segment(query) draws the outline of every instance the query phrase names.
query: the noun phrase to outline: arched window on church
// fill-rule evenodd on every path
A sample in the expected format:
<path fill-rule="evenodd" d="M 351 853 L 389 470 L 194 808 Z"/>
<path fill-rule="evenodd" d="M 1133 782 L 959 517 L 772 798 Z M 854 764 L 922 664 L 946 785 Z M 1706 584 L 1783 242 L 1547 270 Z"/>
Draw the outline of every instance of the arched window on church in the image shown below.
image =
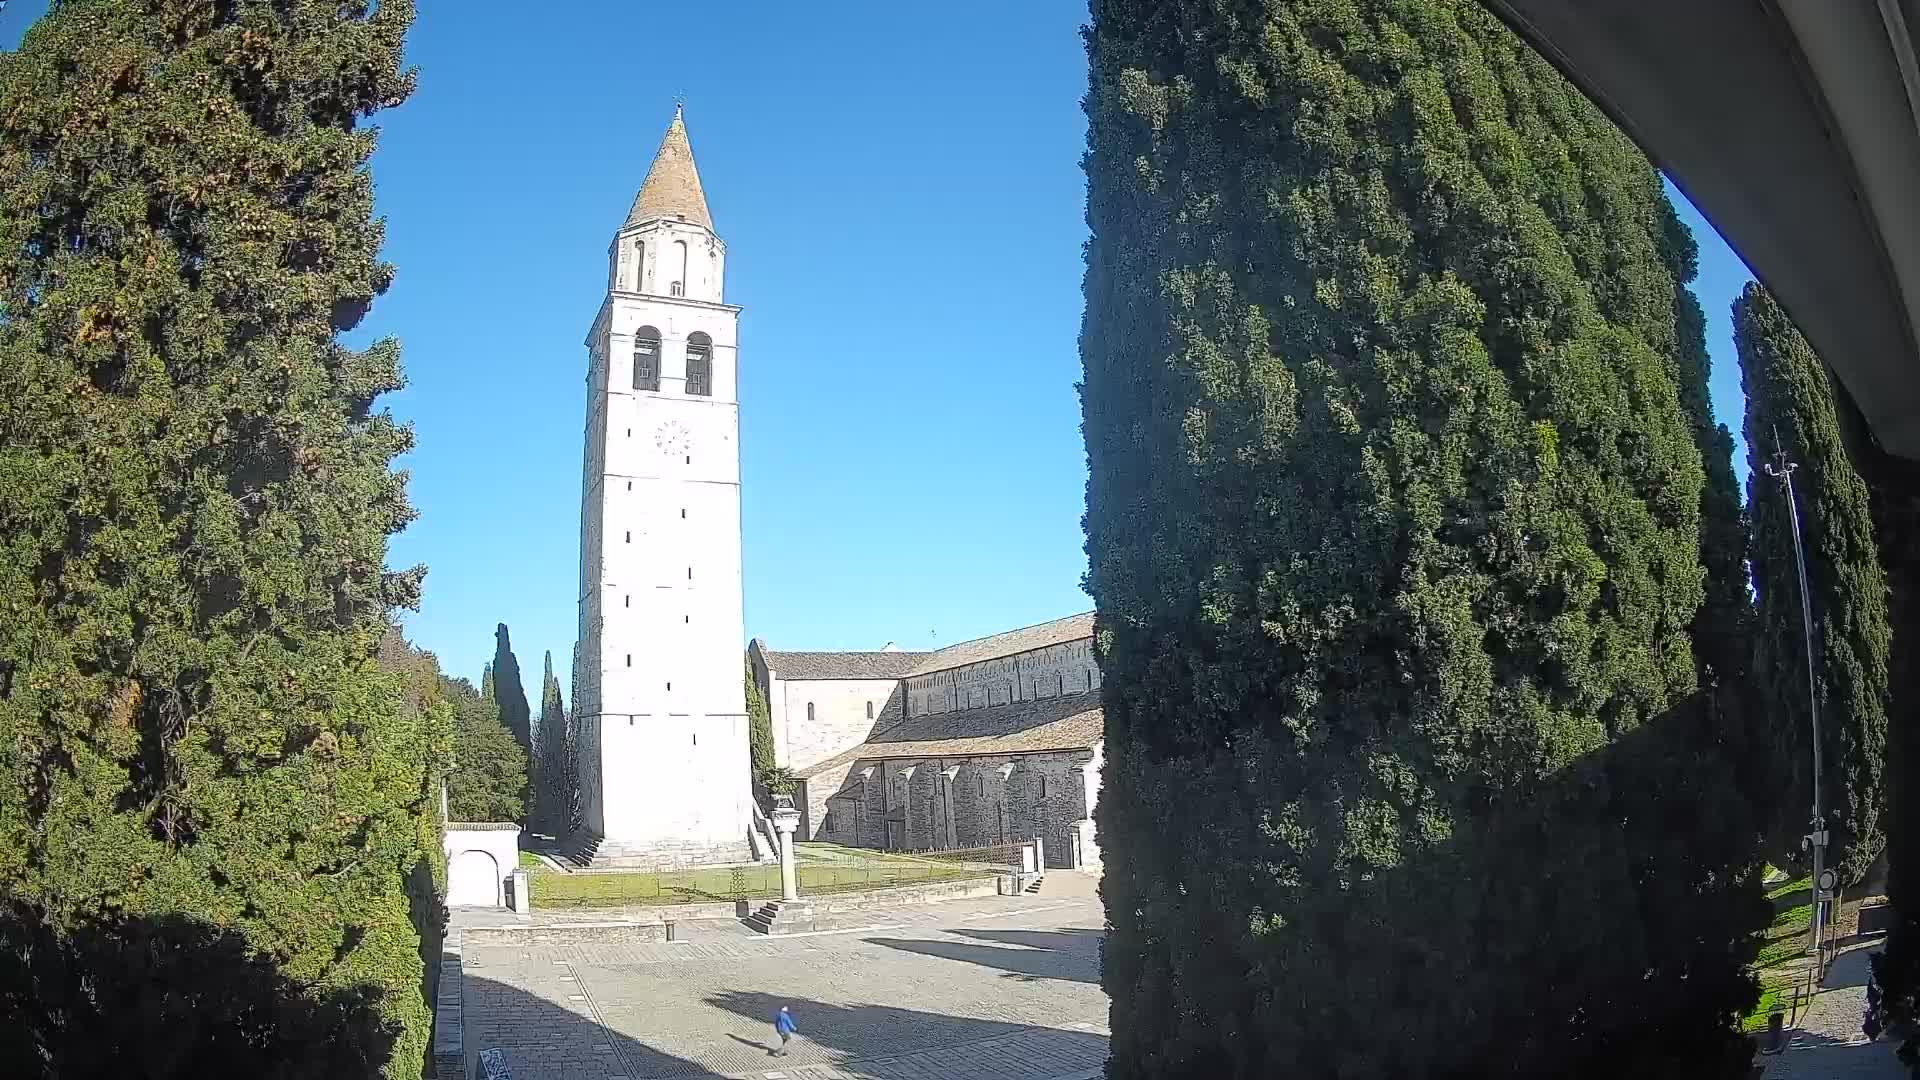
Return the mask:
<path fill-rule="evenodd" d="M 645 326 L 636 331 L 633 356 L 633 388 L 637 390 L 658 391 L 660 384 L 660 355 L 661 349 L 660 332 L 652 326 Z"/>
<path fill-rule="evenodd" d="M 686 377 L 685 386 L 687 394 L 701 396 L 711 396 L 713 392 L 712 383 L 712 346 L 710 337 L 703 332 L 695 332 L 689 336 L 686 355 Z"/>
<path fill-rule="evenodd" d="M 866 702 L 866 718 L 870 720 L 874 719 L 875 711 L 873 702 L 870 700 Z"/>
<path fill-rule="evenodd" d="M 646 249 L 645 241 L 636 239 L 635 244 L 633 280 L 633 291 L 644 292 L 645 259 Z"/>
<path fill-rule="evenodd" d="M 672 296 L 679 297 L 685 295 L 689 264 L 688 244 L 683 240 L 675 241 L 676 254 L 677 276 L 672 282 L 670 292 Z"/>
<path fill-rule="evenodd" d="M 815 720 L 815 707 L 813 702 L 806 703 L 806 713 L 808 722 L 811 723 Z"/>

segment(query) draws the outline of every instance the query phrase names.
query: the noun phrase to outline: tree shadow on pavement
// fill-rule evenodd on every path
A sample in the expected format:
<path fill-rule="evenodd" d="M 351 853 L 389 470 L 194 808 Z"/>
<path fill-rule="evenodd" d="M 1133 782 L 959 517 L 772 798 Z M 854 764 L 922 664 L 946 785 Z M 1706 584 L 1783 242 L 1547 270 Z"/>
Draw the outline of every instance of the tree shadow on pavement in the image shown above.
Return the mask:
<path fill-rule="evenodd" d="M 1866 986 L 1870 976 L 1870 958 L 1879 953 L 1881 943 L 1876 943 L 1874 947 L 1858 947 L 1842 952 L 1832 960 L 1820 988 L 1827 991 Z"/>
<path fill-rule="evenodd" d="M 838 1061 L 892 1057 L 967 1044 L 1036 1030 L 1032 1025 L 962 1017 L 876 1004 L 834 1004 L 755 991 L 727 991 L 707 997 L 708 1003 L 765 1024 L 771 1033 L 772 1018 L 782 1005 L 788 1006 L 797 1024 L 802 1042 L 791 1055 L 796 1065 L 820 1061 Z M 1106 1038 L 1090 1032 L 1043 1029 L 1058 1044 L 1105 1055 Z M 813 1049 L 828 1051 L 823 1056 Z"/>
<path fill-rule="evenodd" d="M 979 944 L 932 939 L 865 938 L 865 942 L 903 951 L 997 968 L 1012 977 L 1031 979 L 1055 979 L 1098 984 L 1100 976 L 1100 933 L 1092 930 L 979 930 L 961 929 L 948 932 L 989 943 Z"/>
<path fill-rule="evenodd" d="M 1779 1055 L 1755 1055 L 1754 1063 L 1763 1067 L 1763 1080 L 1908 1080 L 1910 1074 L 1895 1056 L 1895 1045 L 1884 1041 L 1862 1042 L 1806 1033 L 1793 1035 L 1790 1049 Z"/>
<path fill-rule="evenodd" d="M 576 1003 L 578 1012 L 515 986 L 468 972 L 464 978 L 462 1014 L 465 1064 L 461 1076 L 440 1075 L 437 1080 L 458 1080 L 471 1075 L 480 1050 L 501 1050 L 515 1080 L 584 1080 L 623 1076 L 633 1079 L 709 1075 L 709 1070 L 694 1061 L 656 1048 L 603 1026 L 584 1000 Z"/>

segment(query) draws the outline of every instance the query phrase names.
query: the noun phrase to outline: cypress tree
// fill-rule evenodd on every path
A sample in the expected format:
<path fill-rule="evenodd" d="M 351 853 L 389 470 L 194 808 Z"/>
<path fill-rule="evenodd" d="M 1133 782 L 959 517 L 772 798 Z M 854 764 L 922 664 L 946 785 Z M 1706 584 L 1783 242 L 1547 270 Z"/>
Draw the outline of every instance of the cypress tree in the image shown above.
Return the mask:
<path fill-rule="evenodd" d="M 576 644 L 571 656 L 570 694 L 567 700 L 574 702 L 574 708 L 566 714 L 566 781 L 568 797 L 566 827 L 569 834 L 579 830 L 584 820 L 584 809 L 580 794 L 579 772 L 580 734 L 576 729 L 578 701 L 581 690 L 580 658 Z"/>
<path fill-rule="evenodd" d="M 553 671 L 551 651 L 544 653 L 542 702 L 537 751 L 536 807 L 539 812 L 535 830 L 551 835 L 565 835 L 567 828 L 567 808 L 569 801 L 566 762 L 566 724 L 560 687 Z"/>
<path fill-rule="evenodd" d="M 522 683 L 519 666 L 512 650 L 507 625 L 501 622 L 496 628 L 496 654 L 491 668 L 494 685 L 494 699 L 498 701 L 500 722 L 506 727 L 528 757 L 532 757 L 532 732 L 530 707 Z"/>
<path fill-rule="evenodd" d="M 1887 892 L 1896 917 L 1884 951 L 1871 959 L 1872 977 L 1867 993 L 1869 1010 L 1864 1031 L 1872 1038 L 1890 1026 L 1902 1032 L 1901 1059 L 1911 1068 L 1920 1065 L 1920 956 L 1920 829 L 1913 826 L 1920 821 L 1920 724 L 1910 719 L 1920 713 L 1920 650 L 1909 646 L 1920 639 L 1920 464 L 1891 457 L 1864 435 L 1855 441 L 1869 481 L 1878 550 L 1890 584 L 1889 616 L 1894 644 L 1889 657 L 1890 713 L 1886 775 L 1887 799 Z M 1858 432 L 1863 428 L 1850 401 L 1837 392 L 1837 403 Z"/>
<path fill-rule="evenodd" d="M 1749 455 L 1753 577 L 1759 612 L 1760 678 L 1773 705 L 1776 752 L 1792 782 L 1778 798 L 1785 816 L 1781 833 L 1795 837 L 1806 830 L 1811 778 L 1810 730 L 1803 621 L 1790 519 L 1781 484 L 1764 471 L 1779 450 L 1798 466 L 1792 477 L 1799 508 L 1813 616 L 1816 691 L 1821 712 L 1823 766 L 1822 799 L 1830 826 L 1829 861 L 1845 884 L 1857 882 L 1884 848 L 1885 761 L 1887 753 L 1890 629 L 1887 580 L 1879 559 L 1867 488 L 1851 463 L 1841 439 L 1834 399 L 1823 365 L 1786 315 L 1762 287 L 1750 282 L 1732 309 L 1747 405 L 1745 429 Z"/>
<path fill-rule="evenodd" d="M 419 1076 L 429 1020 L 406 883 L 431 843 L 433 744 L 398 675 L 380 670 L 376 656 L 390 608 L 415 603 L 423 571 L 386 572 L 386 540 L 412 516 L 394 460 L 411 436 L 374 402 L 401 384 L 397 343 L 341 344 L 390 282 L 368 166 L 376 138 L 365 118 L 408 97 L 414 78 L 401 61 L 411 2 L 64 0 L 30 29 L 19 51 L 0 59 L 0 556 L 0 775 L 0 889 L 64 934 L 89 934 L 101 913 L 187 935 L 207 922 L 243 936 L 248 951 L 317 1000 L 358 988 L 376 998 L 387 1076 Z"/>
<path fill-rule="evenodd" d="M 481 682 L 479 693 L 481 700 L 491 703 L 496 703 L 496 682 L 493 663 L 490 661 L 483 666 Z"/>
<path fill-rule="evenodd" d="M 1751 1052 L 1733 1021 L 1754 999 L 1750 820 L 1698 708 L 1691 634 L 1703 597 L 1701 448 L 1679 388 L 1677 279 L 1664 262 L 1664 195 L 1646 158 L 1552 70 L 1475 4 L 1445 0 L 1314 0 L 1252 8 L 1216 0 L 1097 0 L 1090 32 L 1089 226 L 1083 404 L 1088 453 L 1088 587 L 1097 603 L 1108 758 L 1100 806 L 1115 1077 L 1743 1075 Z"/>
<path fill-rule="evenodd" d="M 1702 686 L 1713 689 L 1723 708 L 1746 713 L 1756 706 L 1745 692 L 1751 668 L 1754 613 L 1747 582 L 1747 530 L 1738 483 L 1732 466 L 1733 442 L 1728 428 L 1714 420 L 1710 396 L 1711 359 L 1706 346 L 1704 312 L 1688 285 L 1698 276 L 1698 245 L 1670 202 L 1662 198 L 1661 252 L 1674 284 L 1674 348 L 1679 394 L 1704 468 L 1700 518 L 1700 548 L 1704 574 L 1704 598 L 1691 627 Z"/>
<path fill-rule="evenodd" d="M 775 767 L 775 750 L 771 730 L 770 709 L 755 679 L 751 661 L 746 664 L 744 680 L 750 734 L 750 765 L 753 782 L 758 785 L 767 785 Z"/>

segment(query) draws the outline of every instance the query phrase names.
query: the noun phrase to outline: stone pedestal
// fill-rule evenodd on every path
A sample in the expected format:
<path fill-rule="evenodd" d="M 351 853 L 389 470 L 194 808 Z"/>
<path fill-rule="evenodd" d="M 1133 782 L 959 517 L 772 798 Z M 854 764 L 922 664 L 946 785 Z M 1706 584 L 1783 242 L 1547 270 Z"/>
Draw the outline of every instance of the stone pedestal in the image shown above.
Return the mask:
<path fill-rule="evenodd" d="M 780 846 L 780 863 L 783 901 L 798 900 L 797 879 L 795 866 L 794 839 L 800 815 L 783 795 L 771 815 L 772 820 Z"/>
<path fill-rule="evenodd" d="M 818 930 L 837 928 L 841 920 L 826 918 L 811 901 L 799 900 L 770 901 L 746 920 L 749 928 L 766 935 L 777 936 L 811 932 Z"/>

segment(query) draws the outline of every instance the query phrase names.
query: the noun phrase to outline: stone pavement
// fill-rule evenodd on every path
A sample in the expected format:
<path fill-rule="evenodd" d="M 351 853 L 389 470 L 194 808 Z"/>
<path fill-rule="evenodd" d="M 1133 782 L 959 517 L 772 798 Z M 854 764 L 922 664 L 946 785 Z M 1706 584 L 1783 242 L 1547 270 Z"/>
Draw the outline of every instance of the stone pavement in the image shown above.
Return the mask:
<path fill-rule="evenodd" d="M 1820 992 L 1809 1002 L 1785 1054 L 1756 1056 L 1756 1063 L 1763 1064 L 1765 1080 L 1907 1080 L 1907 1072 L 1894 1057 L 1894 1048 L 1886 1041 L 1868 1043 L 1861 1029 L 1869 957 L 1879 948 L 1877 942 L 1843 951 L 1830 966 Z"/>
<path fill-rule="evenodd" d="M 495 936 L 471 939 L 463 949 L 465 1034 L 469 1047 L 505 1049 L 516 1080 L 597 1080 L 724 1076 L 770 1080 L 964 1080 L 981 1077 L 1057 1080 L 1098 1076 L 1107 1052 L 1106 999 L 1097 982 L 1102 913 L 1088 883 L 1061 881 L 1041 895 L 950 902 L 874 913 L 885 924 L 865 930 L 768 940 L 729 923 L 685 927 L 686 941 L 671 943 L 524 944 Z M 788 1004 L 802 1031 L 788 1056 L 771 1057 L 772 1016 Z"/>

